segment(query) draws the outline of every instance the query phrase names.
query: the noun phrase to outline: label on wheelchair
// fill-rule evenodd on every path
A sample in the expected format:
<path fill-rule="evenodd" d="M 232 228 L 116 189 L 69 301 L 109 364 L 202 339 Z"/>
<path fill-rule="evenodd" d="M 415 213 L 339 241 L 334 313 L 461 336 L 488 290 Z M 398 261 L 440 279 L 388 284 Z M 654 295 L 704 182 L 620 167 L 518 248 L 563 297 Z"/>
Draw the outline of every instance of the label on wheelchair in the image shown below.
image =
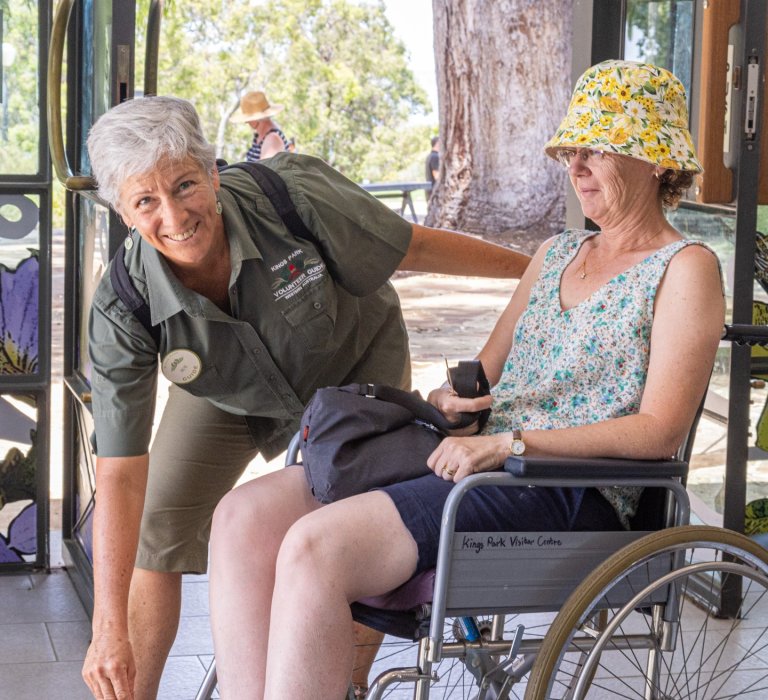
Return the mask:
<path fill-rule="evenodd" d="M 462 533 L 459 538 L 461 540 L 460 545 L 461 550 L 469 550 L 479 553 L 487 549 L 507 550 L 545 548 L 560 548 L 564 545 L 562 537 L 556 536 L 562 533 L 549 534 L 521 533 L 516 534 L 502 533 L 483 533 L 480 538 L 477 533 Z"/>
<path fill-rule="evenodd" d="M 603 563 L 612 553 L 648 533 L 642 532 L 458 532 L 454 534 L 447 599 L 449 609 L 470 610 L 481 604 L 486 607 L 504 609 L 526 609 L 531 611 L 554 610 L 561 606 L 573 589 L 591 572 Z M 632 586 L 644 586 L 648 581 L 633 581 Z M 650 572 L 651 577 L 661 575 L 663 571 Z M 631 588 L 627 588 L 626 595 L 630 594 Z"/>

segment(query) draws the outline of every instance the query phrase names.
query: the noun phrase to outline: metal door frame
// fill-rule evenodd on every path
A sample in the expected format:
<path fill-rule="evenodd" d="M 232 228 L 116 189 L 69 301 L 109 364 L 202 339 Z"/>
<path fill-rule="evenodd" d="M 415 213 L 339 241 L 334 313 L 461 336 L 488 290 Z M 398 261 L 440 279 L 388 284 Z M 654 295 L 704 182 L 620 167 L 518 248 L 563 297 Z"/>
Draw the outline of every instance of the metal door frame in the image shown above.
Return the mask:
<path fill-rule="evenodd" d="M 768 30 L 766 0 L 740 0 L 742 39 L 734 54 L 741 66 L 746 66 L 749 57 L 754 56 L 759 67 L 758 92 L 758 108 L 755 116 L 757 138 L 746 138 L 742 115 L 734 125 L 740 132 L 734 177 L 734 202 L 724 206 L 734 211 L 736 216 L 733 304 L 733 323 L 752 324 L 756 220 L 757 216 L 761 134 L 768 126 L 762 123 L 763 100 L 768 99 L 766 84 L 766 34 Z M 750 347 L 733 346 L 729 379 L 728 421 L 723 526 L 743 533 L 748 455 L 750 386 Z M 605 59 L 624 56 L 624 30 L 627 0 L 608 2 L 604 0 L 574 0 L 573 83 L 588 66 Z M 700 86 L 702 78 L 702 19 L 707 0 L 695 0 L 692 55 L 692 86 Z M 567 225 L 584 228 L 585 223 L 578 200 L 569 193 L 567 208 Z M 698 142 L 699 113 L 702 108 L 697 93 L 690 96 L 691 110 L 690 120 L 694 141 Z M 722 614 L 727 615 L 738 606 L 739 591 L 731 590 L 722 594 L 719 606 Z M 742 89 L 736 114 L 746 115 L 747 90 Z M 695 204 L 695 208 L 721 210 L 724 205 Z"/>
<path fill-rule="evenodd" d="M 66 51 L 67 67 L 67 110 L 66 129 L 61 122 L 61 98 L 59 85 L 54 85 L 48 99 L 52 154 L 56 174 L 66 189 L 65 290 L 64 325 L 63 488 L 62 526 L 63 555 L 76 590 L 89 613 L 93 611 L 93 580 L 92 563 L 78 536 L 78 527 L 85 515 L 92 515 L 93 502 L 81 506 L 78 502 L 78 473 L 82 459 L 90 475 L 94 473 L 94 456 L 81 419 L 90 410 L 90 385 L 79 367 L 80 322 L 88 312 L 80 298 L 79 279 L 91 270 L 81 270 L 79 253 L 81 243 L 79 226 L 84 197 L 106 206 L 97 196 L 95 181 L 85 171 L 87 164 L 83 162 L 84 145 L 87 135 L 83 126 L 83 113 L 89 113 L 93 106 L 87 102 L 90 92 L 83 87 L 90 74 L 86 68 L 90 49 L 84 19 L 86 4 L 90 12 L 97 0 L 60 0 L 53 26 L 50 74 L 61 74 L 60 55 Z M 112 1 L 108 106 L 133 97 L 135 34 L 135 5 L 117 0 Z M 109 213 L 108 249 L 111 257 L 125 234 L 123 224 L 114 213 Z"/>
<path fill-rule="evenodd" d="M 31 175 L 17 174 L 0 174 L 0 193 L 14 195 L 33 195 L 39 197 L 38 228 L 39 233 L 38 248 L 39 277 L 38 304 L 38 371 L 36 375 L 14 376 L 0 375 L 0 394 L 26 393 L 35 396 L 37 413 L 37 447 L 35 476 L 36 486 L 36 536 L 37 544 L 35 561 L 26 563 L 3 563 L 0 571 L 6 572 L 37 568 L 48 569 L 50 556 L 50 445 L 51 423 L 50 407 L 51 385 L 51 254 L 52 229 L 51 212 L 51 170 L 48 155 L 48 135 L 44 109 L 40 108 L 38 130 L 39 135 L 37 172 Z M 37 0 L 38 62 L 38 104 L 44 106 L 47 89 L 46 70 L 52 11 L 50 0 Z"/>

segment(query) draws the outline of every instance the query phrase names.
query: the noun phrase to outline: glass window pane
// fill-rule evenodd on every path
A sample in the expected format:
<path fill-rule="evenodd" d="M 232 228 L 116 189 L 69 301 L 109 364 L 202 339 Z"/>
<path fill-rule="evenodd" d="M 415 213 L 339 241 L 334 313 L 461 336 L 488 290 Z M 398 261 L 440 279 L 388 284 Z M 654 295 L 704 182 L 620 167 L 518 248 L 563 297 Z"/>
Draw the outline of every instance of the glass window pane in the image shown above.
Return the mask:
<path fill-rule="evenodd" d="M 80 436 L 83 436 L 83 441 L 78 441 L 77 450 L 77 462 L 75 498 L 72 508 L 73 534 L 85 551 L 91 562 L 93 557 L 92 542 L 93 519 L 95 503 L 95 470 L 94 455 L 90 447 L 90 443 L 84 440 L 84 436 L 90 435 L 93 430 L 93 423 L 90 413 L 86 410 L 78 411 L 80 426 Z"/>
<path fill-rule="evenodd" d="M 691 88 L 691 66 L 693 39 L 693 20 L 694 4 L 693 0 L 628 0 L 627 5 L 624 58 L 628 60 L 643 61 L 666 68 L 675 74 L 683 83 L 690 100 Z"/>
<path fill-rule="evenodd" d="M 90 380 L 90 361 L 88 355 L 88 317 L 94 291 L 108 263 L 108 240 L 109 210 L 87 198 L 82 198 L 80 202 L 80 225 L 81 236 L 79 252 L 79 291 L 78 308 L 80 312 L 77 356 L 79 360 L 78 370 L 86 379 Z"/>
<path fill-rule="evenodd" d="M 36 2 L 8 2 L 0 12 L 0 37 L 2 41 L 2 67 L 0 71 L 0 174 L 34 174 L 38 173 L 39 153 L 39 127 L 40 123 L 38 65 L 39 46 L 38 41 L 38 7 Z"/>
<path fill-rule="evenodd" d="M 723 508 L 723 487 L 725 470 L 731 346 L 730 342 L 723 342 L 718 350 L 703 414 L 695 439 L 687 485 L 693 500 L 694 511 L 698 517 L 714 524 L 721 516 Z M 682 234 L 706 243 L 717 253 L 723 273 L 726 296 L 726 320 L 730 322 L 733 303 L 733 263 L 735 251 L 735 210 L 728 208 L 705 207 L 684 201 L 677 210 L 668 213 L 669 220 Z"/>

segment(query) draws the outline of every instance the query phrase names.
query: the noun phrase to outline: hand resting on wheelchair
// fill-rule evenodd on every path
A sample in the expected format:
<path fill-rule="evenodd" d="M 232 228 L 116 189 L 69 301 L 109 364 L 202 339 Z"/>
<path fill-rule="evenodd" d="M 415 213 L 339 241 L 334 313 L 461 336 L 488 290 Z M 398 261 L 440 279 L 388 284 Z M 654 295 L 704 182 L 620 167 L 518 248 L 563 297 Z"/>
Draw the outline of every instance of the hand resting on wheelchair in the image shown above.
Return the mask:
<path fill-rule="evenodd" d="M 564 162 L 586 215 L 601 227 L 600 231 L 568 230 L 542 244 L 478 356 L 492 385 L 492 416 L 478 436 L 446 436 L 427 460 L 431 474 L 325 505 L 315 502 L 300 466 L 288 467 L 242 485 L 223 498 L 213 517 L 210 583 L 211 617 L 221 697 L 307 700 L 344 698 L 352 668 L 352 602 L 393 591 L 417 574 L 435 567 L 443 506 L 452 490 L 469 475 L 501 469 L 510 455 L 586 458 L 670 459 L 688 431 L 706 387 L 723 326 L 724 302 L 718 261 L 711 249 L 683 238 L 665 219 L 663 207 L 674 203 L 696 171 L 695 156 L 661 165 L 642 151 L 576 148 L 560 131 L 548 146 L 548 153 Z M 555 484 L 539 488 L 483 486 L 464 495 L 455 525 L 458 531 L 544 531 L 628 528 L 642 493 L 638 487 L 582 488 Z M 481 408 L 487 399 L 461 399 L 446 386 L 430 392 L 429 401 L 448 416 Z"/>

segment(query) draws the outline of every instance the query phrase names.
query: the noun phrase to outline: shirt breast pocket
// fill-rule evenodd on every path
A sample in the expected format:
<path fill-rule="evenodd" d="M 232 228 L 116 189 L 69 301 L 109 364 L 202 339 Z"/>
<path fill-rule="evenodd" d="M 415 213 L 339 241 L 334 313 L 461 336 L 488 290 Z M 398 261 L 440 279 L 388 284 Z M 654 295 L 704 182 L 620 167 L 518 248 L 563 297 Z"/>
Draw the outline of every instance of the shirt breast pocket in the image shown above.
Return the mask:
<path fill-rule="evenodd" d="M 335 290 L 331 284 L 325 284 L 319 289 L 312 289 L 294 302 L 288 308 L 283 311 L 283 316 L 289 325 L 301 339 L 309 350 L 318 352 L 328 350 L 333 344 L 334 332 L 336 327 L 337 301 Z"/>

